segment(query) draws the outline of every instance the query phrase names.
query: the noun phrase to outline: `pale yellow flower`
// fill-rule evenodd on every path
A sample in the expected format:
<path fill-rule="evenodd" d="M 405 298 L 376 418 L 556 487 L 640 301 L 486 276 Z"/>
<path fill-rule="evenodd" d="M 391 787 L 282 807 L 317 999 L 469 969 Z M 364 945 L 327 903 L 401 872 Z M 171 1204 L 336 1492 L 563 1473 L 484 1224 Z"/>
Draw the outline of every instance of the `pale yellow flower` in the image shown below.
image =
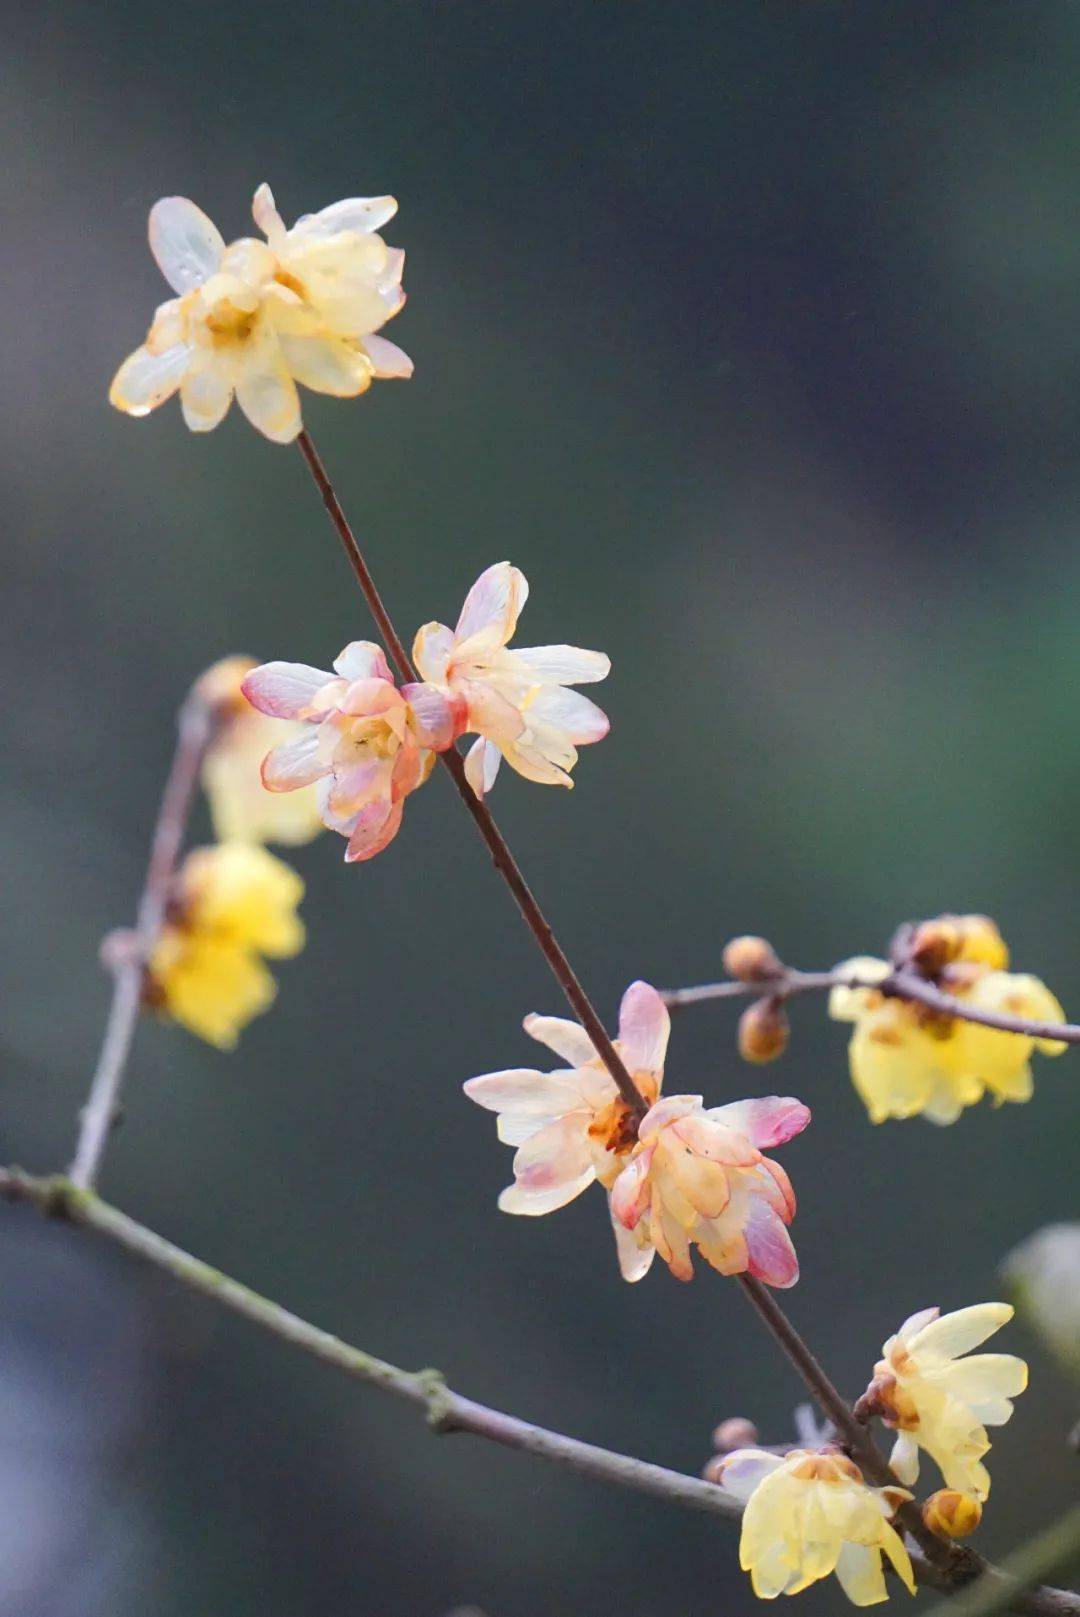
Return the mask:
<path fill-rule="evenodd" d="M 603 653 L 564 645 L 509 649 L 509 644 L 528 596 L 528 583 L 520 570 L 502 561 L 486 569 L 469 591 L 454 631 L 437 621 L 424 625 L 416 635 L 412 654 L 425 685 L 405 688 L 415 705 L 427 690 L 441 694 L 452 704 L 455 733 L 474 732 L 479 736 L 465 758 L 465 775 L 479 798 L 492 788 L 502 757 L 517 773 L 534 782 L 570 787 L 578 746 L 601 740 L 609 730 L 608 718 L 598 706 L 570 686 L 605 679 L 611 663 Z"/>
<path fill-rule="evenodd" d="M 252 425 L 273 441 L 290 442 L 302 428 L 297 382 L 315 391 L 345 397 L 365 392 L 374 377 L 407 377 L 412 363 L 396 346 L 373 334 L 403 307 L 402 252 L 388 248 L 376 230 L 397 212 L 394 198 L 347 199 L 284 228 L 267 185 L 256 191 L 252 214 L 268 241 L 244 237 L 227 247 L 215 225 L 188 198 L 163 198 L 150 210 L 150 248 L 166 280 L 178 295 L 159 306 L 145 342 L 121 366 L 110 389 L 110 402 L 130 415 L 145 416 L 179 389 L 184 419 L 192 431 L 207 431 L 220 424 L 235 396 Z"/>
<path fill-rule="evenodd" d="M 178 874 L 166 924 L 148 963 L 147 997 L 150 1004 L 203 1039 L 225 1049 L 233 1048 L 243 1027 L 272 1004 L 277 986 L 262 957 L 281 958 L 295 955 L 303 947 L 305 932 L 296 910 L 305 890 L 300 876 L 262 847 L 243 843 L 227 843 L 191 851 Z"/>
<path fill-rule="evenodd" d="M 912 1496 L 903 1488 L 867 1486 L 857 1465 L 839 1451 L 794 1449 L 784 1457 L 756 1449 L 741 1449 L 716 1461 L 713 1473 L 722 1488 L 744 1504 L 739 1564 L 750 1573 L 754 1594 L 763 1599 L 797 1593 L 834 1572 L 847 1598 L 859 1607 L 879 1603 L 887 1598 L 882 1556 L 890 1562 L 910 1594 L 916 1592 L 911 1561 L 901 1537 L 889 1520 L 901 1503 Z"/>
<path fill-rule="evenodd" d="M 876 1413 L 899 1433 L 889 1462 L 902 1482 L 913 1485 L 919 1474 L 919 1449 L 924 1449 L 936 1463 L 948 1487 L 983 1502 L 988 1496 L 991 1478 L 981 1460 L 991 1446 L 985 1427 L 1006 1424 L 1013 1412 L 1012 1398 L 1025 1391 L 1028 1377 L 1026 1362 L 1012 1355 L 995 1353 L 971 1355 L 971 1351 L 1011 1319 L 1014 1311 L 1008 1304 L 995 1302 L 976 1305 L 940 1317 L 938 1308 L 924 1309 L 908 1319 L 886 1343 L 867 1397 Z"/>
<path fill-rule="evenodd" d="M 848 1051 L 853 1082 L 874 1123 L 921 1114 L 934 1123 L 950 1124 L 988 1092 L 994 1104 L 1028 1101 L 1033 1093 L 1032 1051 L 1054 1056 L 1067 1048 L 1062 1043 L 997 1030 L 939 1014 L 918 1003 L 883 994 L 875 988 L 834 988 L 828 1005 L 832 1018 L 855 1024 Z M 973 1007 L 1037 1020 L 1064 1021 L 1064 1013 L 1057 999 L 1037 977 L 1008 972 L 1008 951 L 995 925 L 984 916 L 945 916 L 918 929 L 933 976 L 945 991 Z M 858 956 L 837 968 L 871 980 L 887 978 L 891 968 L 885 960 Z"/>
<path fill-rule="evenodd" d="M 212 666 L 199 680 L 195 690 L 214 712 L 217 727 L 203 763 L 202 784 L 207 796 L 214 831 L 219 841 L 269 842 L 296 846 L 312 840 L 322 828 L 317 789 L 312 785 L 287 794 L 271 792 L 263 785 L 261 769 L 264 758 L 276 745 L 296 739 L 305 727 L 297 723 L 270 718 L 255 709 L 241 690 L 242 680 L 258 666 L 255 659 L 235 655 Z"/>

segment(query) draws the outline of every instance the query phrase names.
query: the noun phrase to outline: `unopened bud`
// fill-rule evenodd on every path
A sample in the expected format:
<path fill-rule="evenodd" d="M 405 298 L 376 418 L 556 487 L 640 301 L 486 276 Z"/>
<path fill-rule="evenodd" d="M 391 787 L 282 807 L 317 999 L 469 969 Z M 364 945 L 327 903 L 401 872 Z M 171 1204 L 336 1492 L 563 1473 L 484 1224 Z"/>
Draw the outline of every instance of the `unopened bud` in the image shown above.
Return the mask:
<path fill-rule="evenodd" d="M 722 957 L 723 966 L 728 975 L 740 981 L 752 983 L 771 981 L 783 975 L 784 967 L 772 946 L 765 938 L 751 935 L 741 935 L 730 940 L 725 946 Z"/>
<path fill-rule="evenodd" d="M 712 1439 L 715 1448 L 722 1453 L 745 1447 L 753 1447 L 759 1442 L 759 1431 L 754 1423 L 746 1417 L 737 1416 L 725 1419 L 715 1428 Z"/>
<path fill-rule="evenodd" d="M 790 1026 L 781 1002 L 775 998 L 764 998 L 753 1003 L 743 1012 L 738 1025 L 738 1050 L 745 1060 L 759 1064 L 774 1060 L 783 1053 L 789 1042 Z"/>
<path fill-rule="evenodd" d="M 982 1507 L 978 1500 L 957 1490 L 944 1489 L 936 1492 L 923 1503 L 922 1512 L 924 1523 L 932 1531 L 940 1536 L 953 1539 L 969 1537 L 978 1528 L 982 1514 Z"/>

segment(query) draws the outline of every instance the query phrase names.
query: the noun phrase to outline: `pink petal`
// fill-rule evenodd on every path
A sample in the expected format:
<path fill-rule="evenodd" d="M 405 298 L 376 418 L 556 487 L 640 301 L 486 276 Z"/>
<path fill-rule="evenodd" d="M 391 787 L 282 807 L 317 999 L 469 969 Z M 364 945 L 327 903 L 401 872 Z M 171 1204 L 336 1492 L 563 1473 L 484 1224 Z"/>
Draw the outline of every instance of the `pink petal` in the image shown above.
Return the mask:
<path fill-rule="evenodd" d="M 589 1037 L 579 1024 L 566 1018 L 539 1015 L 533 1012 L 523 1019 L 523 1030 L 532 1038 L 542 1043 L 572 1067 L 578 1068 L 597 1060 L 597 1053 Z"/>
<path fill-rule="evenodd" d="M 514 1160 L 514 1176 L 520 1188 L 528 1190 L 547 1190 L 576 1181 L 587 1171 L 591 1170 L 591 1151 L 583 1114 L 579 1112 L 559 1117 L 530 1137 L 516 1152 Z"/>
<path fill-rule="evenodd" d="M 620 1006 L 618 1039 L 624 1059 L 631 1071 L 644 1071 L 658 1075 L 662 1074 L 670 1030 L 670 1016 L 658 991 L 644 981 L 636 981 L 626 990 Z"/>
<path fill-rule="evenodd" d="M 771 1286 L 785 1289 L 795 1284 L 799 1275 L 798 1259 L 784 1224 L 765 1202 L 757 1200 L 745 1227 L 749 1273 Z"/>
<path fill-rule="evenodd" d="M 771 1158 L 763 1156 L 756 1170 L 762 1181 L 762 1194 L 785 1224 L 790 1224 L 796 1212 L 796 1197 L 788 1175 L 782 1167 Z"/>
<path fill-rule="evenodd" d="M 350 682 L 370 679 L 393 680 L 384 652 L 380 647 L 372 642 L 362 640 L 349 643 L 334 661 L 334 669 L 342 677 Z"/>
<path fill-rule="evenodd" d="M 703 1112 L 699 1111 L 675 1120 L 672 1130 L 677 1139 L 702 1158 L 718 1164 L 737 1167 L 752 1167 L 761 1160 L 760 1154 L 742 1133 L 716 1122 Z"/>
<path fill-rule="evenodd" d="M 669 1096 L 657 1102 L 646 1115 L 639 1128 L 639 1138 L 644 1140 L 663 1128 L 700 1110 L 702 1103 L 702 1096 Z"/>
<path fill-rule="evenodd" d="M 421 745 L 435 752 L 445 751 L 461 732 L 465 722 L 464 703 L 456 702 L 434 686 L 426 683 L 411 683 L 402 686 L 401 693 L 411 711 L 414 730 Z"/>
<path fill-rule="evenodd" d="M 630 1230 L 634 1230 L 649 1205 L 650 1196 L 649 1173 L 656 1147 L 654 1143 L 638 1151 L 617 1178 L 611 1192 L 610 1209 L 613 1218 Z"/>
<path fill-rule="evenodd" d="M 352 717 L 372 717 L 384 715 L 401 702 L 400 694 L 392 682 L 380 677 L 358 679 L 349 684 L 341 698 L 341 709 Z"/>
<path fill-rule="evenodd" d="M 810 1123 L 811 1113 L 803 1103 L 791 1097 L 769 1096 L 749 1099 L 709 1109 L 708 1115 L 717 1121 L 746 1135 L 757 1148 L 764 1150 L 784 1143 L 802 1131 Z"/>
<path fill-rule="evenodd" d="M 511 1214 L 529 1216 L 541 1216 L 565 1206 L 579 1195 L 594 1182 L 595 1174 L 591 1166 L 577 1177 L 545 1189 L 531 1189 L 516 1183 L 503 1190 L 498 1199 L 498 1205 L 501 1211 Z"/>
<path fill-rule="evenodd" d="M 505 645 L 512 635 L 519 615 L 528 596 L 528 586 L 523 574 L 504 560 L 486 569 L 469 591 L 455 629 L 455 639 L 458 645 L 474 636 L 482 636 L 494 645 Z"/>
<path fill-rule="evenodd" d="M 350 837 L 344 860 L 349 863 L 362 862 L 373 857 L 383 850 L 396 835 L 400 827 L 403 811 L 402 802 L 392 804 L 388 798 L 379 798 L 362 809 Z"/>
<path fill-rule="evenodd" d="M 378 759 L 344 767 L 335 766 L 333 781 L 327 802 L 330 813 L 340 820 L 346 820 L 359 813 L 375 794 L 385 798 L 385 777 L 388 773 L 386 760 Z"/>
<path fill-rule="evenodd" d="M 277 718 L 306 718 L 316 695 L 333 679 L 331 674 L 305 664 L 275 661 L 251 670 L 242 683 L 242 689 L 249 702 L 261 712 Z"/>
<path fill-rule="evenodd" d="M 725 1457 L 720 1468 L 719 1483 L 722 1488 L 740 1502 L 746 1503 L 762 1481 L 785 1462 L 781 1456 L 754 1449 L 742 1449 L 734 1451 Z"/>

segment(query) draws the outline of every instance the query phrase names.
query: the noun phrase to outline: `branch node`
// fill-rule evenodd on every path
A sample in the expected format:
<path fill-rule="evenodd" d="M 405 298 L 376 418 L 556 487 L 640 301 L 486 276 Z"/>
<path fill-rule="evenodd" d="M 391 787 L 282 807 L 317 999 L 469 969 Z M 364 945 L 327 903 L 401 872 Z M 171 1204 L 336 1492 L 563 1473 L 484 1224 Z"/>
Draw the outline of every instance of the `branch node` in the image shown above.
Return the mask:
<path fill-rule="evenodd" d="M 432 1431 L 441 1434 L 450 1433 L 458 1429 L 454 1414 L 455 1397 L 439 1369 L 427 1368 L 416 1373 L 417 1384 L 426 1401 L 428 1424 Z"/>

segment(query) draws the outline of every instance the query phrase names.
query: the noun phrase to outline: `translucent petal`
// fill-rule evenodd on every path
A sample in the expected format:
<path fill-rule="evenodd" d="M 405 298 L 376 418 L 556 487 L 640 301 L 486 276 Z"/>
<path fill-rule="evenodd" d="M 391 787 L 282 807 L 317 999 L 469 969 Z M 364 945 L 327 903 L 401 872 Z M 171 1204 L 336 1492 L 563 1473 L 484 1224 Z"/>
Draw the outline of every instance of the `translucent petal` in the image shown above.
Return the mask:
<path fill-rule="evenodd" d="M 493 565 L 483 572 L 468 593 L 455 629 L 459 653 L 464 642 L 480 636 L 493 647 L 505 645 L 512 635 L 519 615 L 527 598 L 528 586 L 523 574 L 505 561 Z"/>
<path fill-rule="evenodd" d="M 579 1067 L 598 1060 L 596 1051 L 589 1037 L 579 1024 L 566 1018 L 539 1015 L 532 1012 L 523 1019 L 523 1030 L 531 1037 L 547 1046 L 571 1067 Z"/>
<path fill-rule="evenodd" d="M 308 665 L 275 661 L 260 666 L 249 673 L 242 683 L 242 690 L 248 701 L 261 712 L 277 718 L 300 718 L 307 714 L 316 696 L 333 679 L 331 674 Z"/>
<path fill-rule="evenodd" d="M 199 370 L 188 372 L 182 380 L 180 390 L 182 412 L 186 425 L 193 431 L 209 431 L 216 427 L 226 415 L 233 398 L 233 388 L 220 370 L 210 364 Z"/>
<path fill-rule="evenodd" d="M 669 1012 L 657 990 L 648 983 L 636 981 L 626 990 L 621 1003 L 619 1017 L 619 1041 L 624 1060 L 631 1071 L 644 1071 L 659 1075 L 663 1071 L 670 1030 Z"/>
<path fill-rule="evenodd" d="M 149 240 L 151 251 L 165 279 L 176 292 L 183 294 L 199 286 L 218 269 L 225 250 L 223 238 L 211 220 L 189 198 L 169 197 L 158 201 L 151 210 L 149 218 Z"/>
<path fill-rule="evenodd" d="M 502 756 L 497 746 L 480 736 L 470 748 L 465 757 L 464 766 L 466 777 L 476 796 L 482 799 L 492 788 L 496 780 Z"/>
<path fill-rule="evenodd" d="M 382 379 L 409 379 L 413 374 L 414 366 L 410 357 L 395 344 L 379 336 L 367 335 L 361 340 L 361 345 L 371 363 L 375 377 Z"/>
<path fill-rule="evenodd" d="M 109 398 L 114 407 L 136 418 L 147 415 L 176 391 L 191 361 L 192 350 L 187 344 L 181 343 L 158 354 L 152 353 L 145 345 L 134 351 L 119 368 L 111 385 Z"/>
<path fill-rule="evenodd" d="M 930 1323 L 911 1338 L 908 1345 L 912 1353 L 928 1364 L 959 1357 L 980 1344 L 1013 1318 L 1014 1310 L 1009 1304 L 993 1302 L 976 1305 L 947 1314 Z"/>
<path fill-rule="evenodd" d="M 610 672 L 610 660 L 604 653 L 563 645 L 552 645 L 539 647 L 515 649 L 513 655 L 525 668 L 531 677 L 539 682 L 569 685 L 599 681 L 607 677 Z"/>

